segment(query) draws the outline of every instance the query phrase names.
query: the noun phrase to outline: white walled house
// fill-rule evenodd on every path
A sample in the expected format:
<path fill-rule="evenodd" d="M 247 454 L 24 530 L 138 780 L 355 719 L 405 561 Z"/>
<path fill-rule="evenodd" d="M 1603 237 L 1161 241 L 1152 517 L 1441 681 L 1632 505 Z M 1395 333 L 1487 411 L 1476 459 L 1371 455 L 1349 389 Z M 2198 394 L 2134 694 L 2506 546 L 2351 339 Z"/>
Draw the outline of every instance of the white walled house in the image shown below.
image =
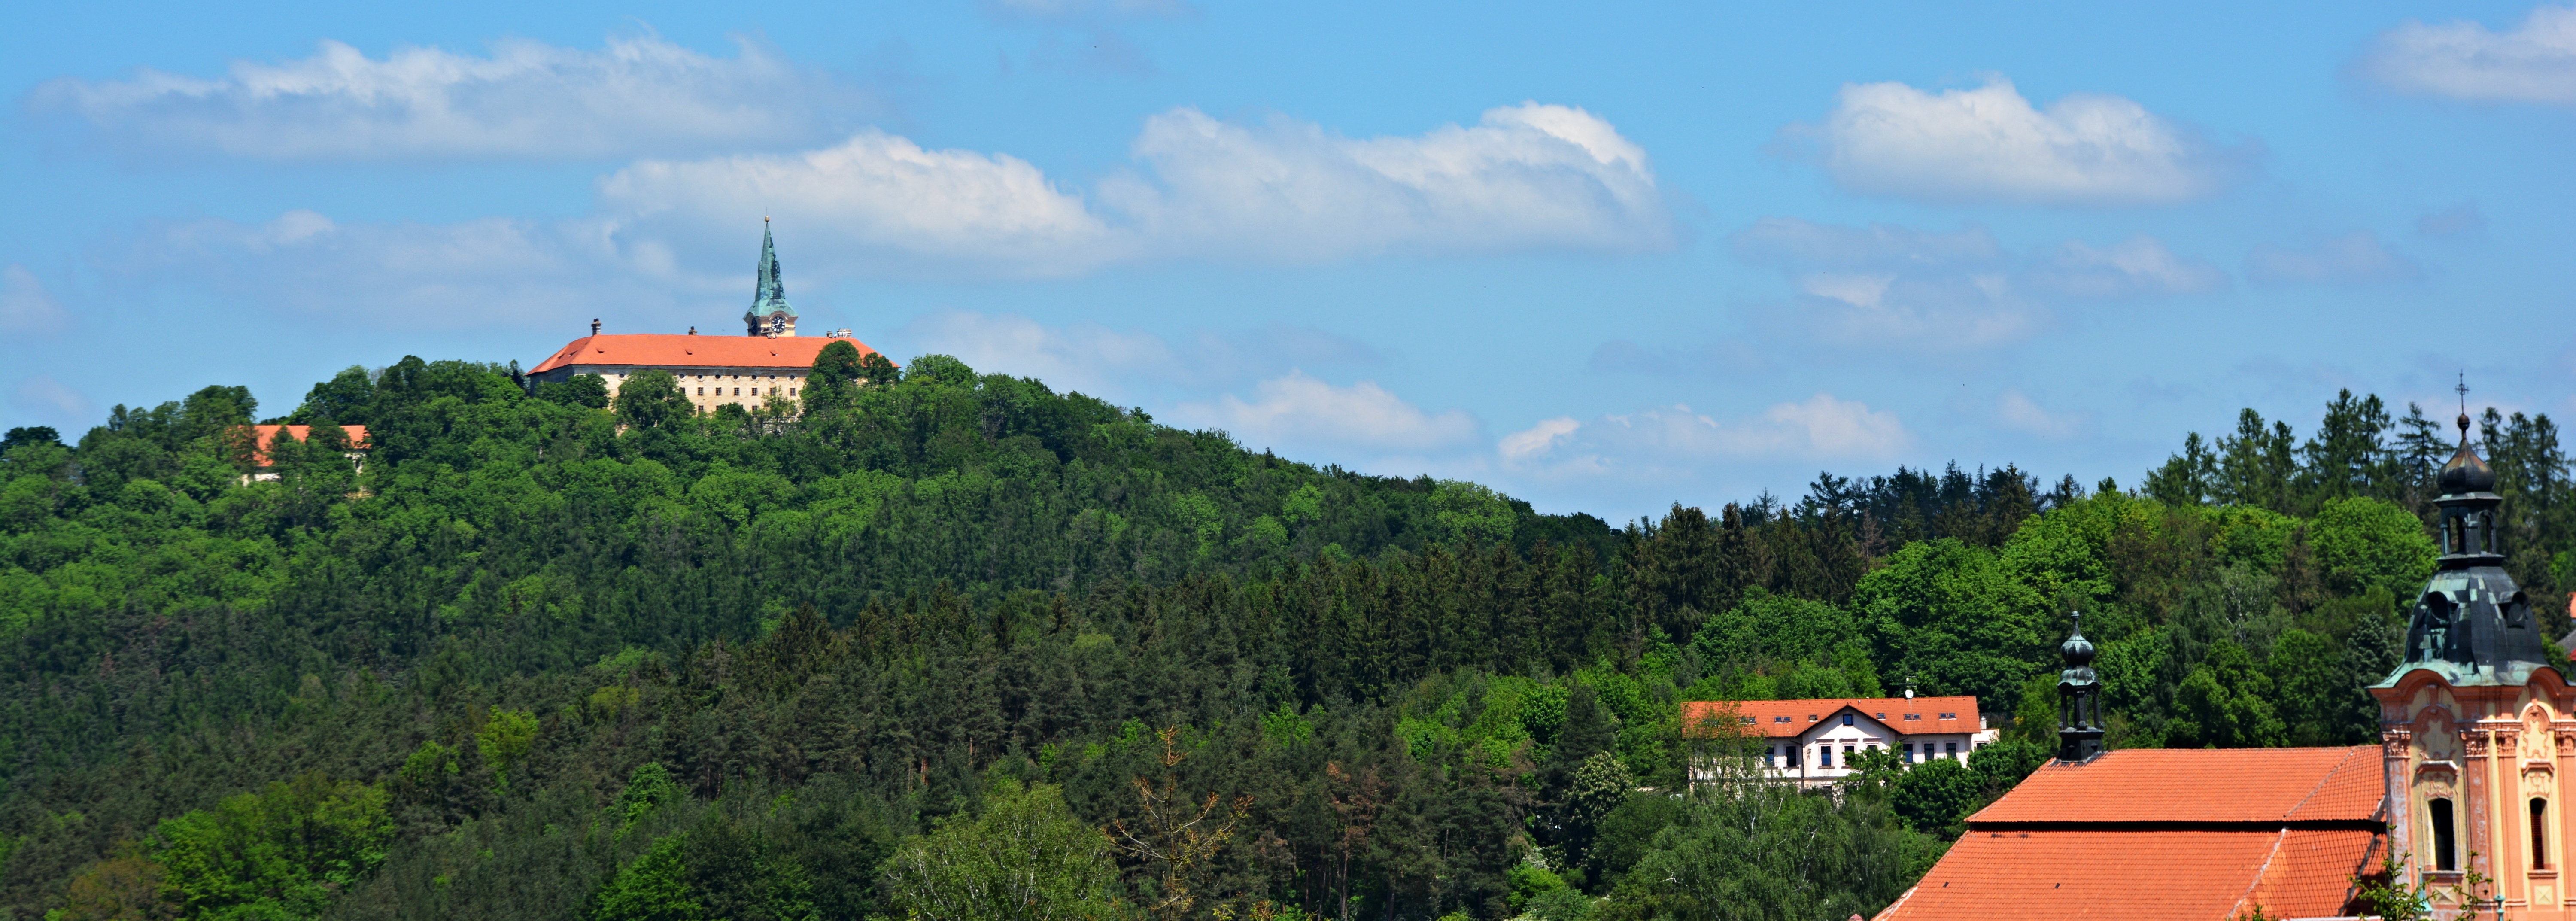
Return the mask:
<path fill-rule="evenodd" d="M 1996 740 L 1997 732 L 1987 727 L 1973 696 L 1763 701 L 1699 702 L 1685 704 L 1685 723 L 1705 725 L 1712 730 L 1734 729 L 1759 739 L 1758 765 L 1771 777 L 1795 781 L 1809 787 L 1830 785 L 1850 775 L 1852 755 L 1879 748 L 1896 752 L 1905 763 L 1919 763 L 1937 758 L 1965 760 L 1975 749 Z M 1711 779 L 1709 769 L 1694 767 L 1694 783 Z"/>

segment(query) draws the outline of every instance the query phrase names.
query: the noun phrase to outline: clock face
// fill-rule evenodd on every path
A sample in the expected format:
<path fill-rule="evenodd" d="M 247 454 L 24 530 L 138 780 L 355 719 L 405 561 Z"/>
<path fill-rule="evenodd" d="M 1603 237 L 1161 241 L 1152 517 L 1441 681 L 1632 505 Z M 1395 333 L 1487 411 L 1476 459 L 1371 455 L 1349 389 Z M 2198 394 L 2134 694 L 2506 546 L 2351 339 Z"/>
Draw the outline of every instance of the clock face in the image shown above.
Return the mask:
<path fill-rule="evenodd" d="M 785 326 L 785 319 L 781 316 L 773 316 L 770 324 L 773 330 L 783 330 Z"/>

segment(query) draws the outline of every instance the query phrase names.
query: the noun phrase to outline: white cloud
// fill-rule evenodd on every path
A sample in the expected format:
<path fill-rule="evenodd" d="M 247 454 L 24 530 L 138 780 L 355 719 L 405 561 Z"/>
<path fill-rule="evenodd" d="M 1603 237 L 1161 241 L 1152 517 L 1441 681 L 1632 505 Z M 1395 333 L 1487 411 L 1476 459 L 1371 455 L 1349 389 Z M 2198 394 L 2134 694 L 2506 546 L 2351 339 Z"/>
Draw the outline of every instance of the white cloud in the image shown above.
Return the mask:
<path fill-rule="evenodd" d="M 1997 419 L 2004 427 L 2052 439 L 2064 439 L 2077 434 L 2087 420 L 2083 414 L 2070 412 L 2064 413 L 2052 412 L 2043 408 L 2018 389 L 2008 389 L 1998 398 Z"/>
<path fill-rule="evenodd" d="M 322 41 L 312 57 L 278 63 L 234 61 L 225 77 L 210 79 L 145 70 L 122 82 L 59 78 L 39 86 L 27 99 L 32 110 L 70 115 L 111 141 L 138 151 L 185 153 L 211 151 L 233 156 L 286 161 L 471 158 L 600 158 L 651 151 L 683 152 L 810 141 L 877 106 L 864 92 L 792 65 L 751 41 L 738 41 L 738 56 L 718 59 L 648 35 L 610 39 L 601 51 L 564 48 L 527 40 L 502 40 L 480 57 L 431 48 L 400 48 L 378 59 L 338 41 Z"/>
<path fill-rule="evenodd" d="M 2576 104 L 2576 6 L 2539 6 L 2515 29 L 2500 34 L 2477 22 L 2460 21 L 2437 26 L 2411 20 L 2381 35 L 2374 48 L 2357 63 L 2359 72 L 2402 92 L 2467 100 Z"/>
<path fill-rule="evenodd" d="M 1487 110 L 1476 127 L 1446 126 L 1417 137 L 1343 138 L 1310 124 L 1281 118 L 1257 126 L 1226 123 L 1185 107 L 1149 119 L 1133 150 L 1152 176 L 1120 177 L 1101 185 L 1101 200 L 1124 214 L 1162 251 L 1266 262 L 1302 262 L 1383 253 L 1434 254 L 1536 250 L 1627 251 L 1663 249 L 1673 244 L 1673 225 L 1644 152 L 1606 121 L 1580 108 L 1533 103 Z"/>
<path fill-rule="evenodd" d="M 1478 439 L 1479 424 L 1471 416 L 1456 410 L 1434 414 L 1414 406 L 1368 380 L 1344 387 L 1333 385 L 1298 371 L 1257 384 L 1255 400 L 1246 401 L 1229 393 L 1213 403 L 1186 403 L 1174 409 L 1176 420 L 1226 429 L 1250 447 L 1327 445 L 1387 453 L 1413 453 L 1452 450 Z"/>
<path fill-rule="evenodd" d="M 1608 477 L 1646 480 L 1684 475 L 1714 461 L 1790 457 L 1821 461 L 1889 458 L 1912 445 L 1912 437 L 1893 413 L 1820 393 L 1804 401 L 1779 403 L 1750 418 L 1723 421 L 1682 404 L 1579 422 L 1570 418 L 1554 418 L 1502 438 L 1497 449 L 1506 466 L 1537 474 L 1562 477 Z"/>
<path fill-rule="evenodd" d="M 2344 236 L 2320 241 L 2311 247 L 2298 249 L 2269 244 L 2258 245 L 2247 257 L 2247 276 L 2258 283 L 2357 285 L 2412 281 L 2421 277 L 2421 270 L 2413 260 L 2385 245 L 2374 232 L 2358 230 Z"/>
<path fill-rule="evenodd" d="M 600 180 L 601 205 L 634 235 L 688 238 L 700 246 L 723 246 L 765 214 L 786 221 L 782 228 L 804 252 L 841 254 L 836 270 L 895 271 L 924 260 L 970 271 L 1039 276 L 1076 273 L 1129 254 L 1135 245 L 1089 211 L 1080 195 L 1061 190 L 1036 167 L 1012 156 L 956 150 L 926 150 L 907 139 L 870 130 L 831 148 L 790 155 L 744 155 L 683 162 L 643 161 Z"/>
<path fill-rule="evenodd" d="M 2205 261 L 2176 255 L 2157 239 L 2141 235 L 2103 248 L 2073 240 L 2028 256 L 2010 253 L 1983 228 L 1972 224 L 1947 233 L 1884 225 L 1859 228 L 1773 217 L 1763 219 L 1729 238 L 1738 256 L 1750 263 L 1779 269 L 1797 292 L 1794 314 L 1783 314 L 1809 332 L 1831 341 L 1923 351 L 1966 350 L 2004 345 L 2026 339 L 2051 323 L 2057 306 L 2070 302 L 2209 293 L 2228 287 L 2227 275 Z"/>
<path fill-rule="evenodd" d="M 1783 140 L 1806 150 L 1840 186 L 1858 192 L 1940 202 L 2003 202 L 2028 204 L 2117 205 L 2164 203 L 2200 198 L 2224 188 L 2248 152 L 2221 149 L 2125 97 L 2072 93 L 2039 110 L 1999 75 L 1978 89 L 1928 92 L 1894 82 L 1844 85 L 1836 106 L 1821 125 L 1794 124 L 1783 131 Z"/>
<path fill-rule="evenodd" d="M 68 329 L 72 324 L 72 317 L 45 288 L 40 279 L 23 265 L 12 264 L 0 269 L 0 332 L 28 334 L 54 333 Z"/>

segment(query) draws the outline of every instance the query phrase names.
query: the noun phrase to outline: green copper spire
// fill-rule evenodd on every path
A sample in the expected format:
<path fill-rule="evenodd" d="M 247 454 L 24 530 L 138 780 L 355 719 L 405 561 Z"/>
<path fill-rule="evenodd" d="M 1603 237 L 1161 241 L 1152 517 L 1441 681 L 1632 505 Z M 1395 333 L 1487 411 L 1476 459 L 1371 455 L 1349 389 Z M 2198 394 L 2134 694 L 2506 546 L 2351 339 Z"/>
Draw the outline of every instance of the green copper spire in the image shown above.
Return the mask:
<path fill-rule="evenodd" d="M 764 218 L 763 243 L 756 278 L 755 299 L 746 317 L 762 317 L 782 313 L 789 317 L 798 315 L 786 300 L 773 240 L 768 225 L 768 219 Z"/>

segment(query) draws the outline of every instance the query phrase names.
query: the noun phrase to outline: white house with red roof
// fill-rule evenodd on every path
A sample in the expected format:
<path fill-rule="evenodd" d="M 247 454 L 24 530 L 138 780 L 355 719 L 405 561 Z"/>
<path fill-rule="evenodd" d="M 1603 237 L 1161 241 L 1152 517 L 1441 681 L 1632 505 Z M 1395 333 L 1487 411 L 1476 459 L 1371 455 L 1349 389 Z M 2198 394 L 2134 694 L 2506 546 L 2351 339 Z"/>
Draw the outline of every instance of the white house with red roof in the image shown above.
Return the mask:
<path fill-rule="evenodd" d="M 1853 755 L 1882 748 L 1893 751 L 1907 764 L 1942 758 L 1961 760 L 1999 735 L 1987 726 L 1974 696 L 1908 697 L 1897 698 L 1812 699 L 1773 701 L 1701 702 L 1685 704 L 1685 724 L 1717 728 L 1730 725 L 1763 741 L 1757 764 L 1771 777 L 1795 780 L 1808 787 L 1828 786 L 1850 775 Z M 1712 779 L 1712 769 L 1694 768 L 1694 782 Z"/>

